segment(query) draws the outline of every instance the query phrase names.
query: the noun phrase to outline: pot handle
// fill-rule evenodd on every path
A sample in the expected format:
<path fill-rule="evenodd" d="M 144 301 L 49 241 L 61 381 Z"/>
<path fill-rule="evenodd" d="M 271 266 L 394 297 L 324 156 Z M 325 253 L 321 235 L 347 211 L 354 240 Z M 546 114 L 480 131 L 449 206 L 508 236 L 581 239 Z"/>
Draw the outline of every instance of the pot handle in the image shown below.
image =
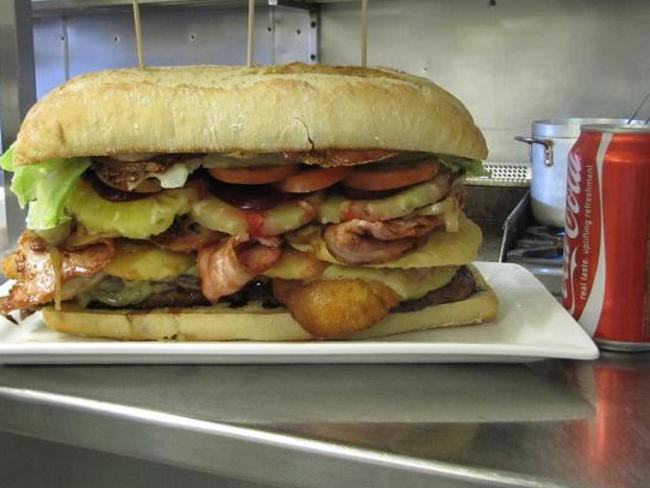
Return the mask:
<path fill-rule="evenodd" d="M 515 136 L 514 139 L 520 142 L 528 143 L 532 149 L 532 144 L 540 144 L 544 146 L 544 164 L 549 167 L 553 165 L 553 156 L 552 141 L 533 137 Z"/>

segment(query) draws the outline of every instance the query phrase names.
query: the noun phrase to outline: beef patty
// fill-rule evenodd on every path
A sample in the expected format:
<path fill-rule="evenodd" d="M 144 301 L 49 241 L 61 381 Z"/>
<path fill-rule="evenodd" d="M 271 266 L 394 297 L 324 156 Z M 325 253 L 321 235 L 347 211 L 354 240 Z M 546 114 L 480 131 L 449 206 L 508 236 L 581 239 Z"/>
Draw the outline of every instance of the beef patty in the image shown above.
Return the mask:
<path fill-rule="evenodd" d="M 397 306 L 390 310 L 393 313 L 412 312 L 417 311 L 430 306 L 464 300 L 468 298 L 477 291 L 476 282 L 472 273 L 466 266 L 462 266 L 457 271 L 450 282 L 446 285 L 440 288 L 431 291 L 422 297 L 418 299 L 403 301 Z"/>
<path fill-rule="evenodd" d="M 465 265 L 457 270 L 452 279 L 447 285 L 429 292 L 421 298 L 403 301 L 397 306 L 391 309 L 391 313 L 400 313 L 417 311 L 430 306 L 463 300 L 469 297 L 477 291 L 475 279 L 471 272 Z M 195 306 L 209 306 L 210 302 L 201 293 L 198 279 L 191 277 L 180 277 L 173 289 L 153 294 L 137 304 L 132 304 L 128 308 L 143 310 L 158 308 L 183 308 Z M 245 306 L 251 301 L 260 303 L 265 308 L 275 308 L 283 305 L 273 296 L 270 279 L 253 280 L 237 293 L 222 298 L 219 302 L 226 303 L 231 308 L 239 308 Z M 93 302 L 90 308 L 107 308 L 102 304 Z"/>

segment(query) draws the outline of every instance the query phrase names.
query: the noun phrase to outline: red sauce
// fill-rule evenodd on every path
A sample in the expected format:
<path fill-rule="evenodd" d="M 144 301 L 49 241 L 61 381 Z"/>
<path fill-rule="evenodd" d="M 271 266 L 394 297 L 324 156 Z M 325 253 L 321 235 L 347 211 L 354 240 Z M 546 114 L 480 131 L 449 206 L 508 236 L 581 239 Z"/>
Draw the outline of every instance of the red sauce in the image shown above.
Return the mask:
<path fill-rule="evenodd" d="M 247 228 L 249 235 L 253 237 L 262 235 L 262 230 L 264 223 L 265 218 L 263 212 L 250 211 L 246 211 L 244 214 L 247 221 Z"/>
<path fill-rule="evenodd" d="M 365 205 L 360 202 L 350 201 L 346 205 L 341 214 L 341 221 L 347 221 L 355 219 L 375 220 L 377 219 L 369 219 L 369 215 L 366 209 Z"/>

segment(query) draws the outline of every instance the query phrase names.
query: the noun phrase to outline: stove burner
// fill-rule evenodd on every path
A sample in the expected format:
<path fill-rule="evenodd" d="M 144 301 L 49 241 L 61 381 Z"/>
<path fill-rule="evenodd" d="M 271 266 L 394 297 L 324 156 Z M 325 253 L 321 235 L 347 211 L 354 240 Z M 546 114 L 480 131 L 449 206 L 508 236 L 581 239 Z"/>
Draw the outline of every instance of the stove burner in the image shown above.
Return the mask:
<path fill-rule="evenodd" d="M 564 229 L 547 226 L 531 226 L 525 230 L 523 236 L 515 242 L 515 247 L 507 252 L 508 260 L 519 261 L 525 259 L 557 260 L 561 261 L 563 252 Z"/>

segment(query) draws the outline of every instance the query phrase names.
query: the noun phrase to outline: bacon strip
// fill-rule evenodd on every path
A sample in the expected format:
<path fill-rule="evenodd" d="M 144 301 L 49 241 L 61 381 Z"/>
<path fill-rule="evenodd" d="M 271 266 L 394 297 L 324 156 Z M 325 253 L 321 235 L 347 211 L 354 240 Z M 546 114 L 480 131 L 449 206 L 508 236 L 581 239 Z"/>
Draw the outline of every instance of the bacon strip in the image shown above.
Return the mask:
<path fill-rule="evenodd" d="M 270 238 L 249 239 L 238 236 L 233 236 L 224 241 L 200 249 L 198 253 L 198 267 L 202 285 L 201 289 L 204 295 L 213 302 L 224 296 L 237 292 L 256 276 L 272 266 L 281 257 L 280 238 Z"/>
<path fill-rule="evenodd" d="M 5 267 L 13 266 L 12 273 L 17 277 L 17 281 L 10 291 L 9 295 L 0 305 L 0 312 L 5 313 L 18 309 L 29 308 L 50 302 L 54 299 L 56 276 L 51 256 L 46 243 L 43 239 L 28 231 L 22 234 L 18 242 L 19 249 L 4 263 Z M 73 251 L 61 250 L 61 282 L 65 283 L 79 277 L 89 277 L 100 273 L 112 259 L 115 253 L 114 245 L 112 240 L 107 239 L 101 242 L 91 245 L 82 249 Z M 13 257 L 13 265 L 9 263 Z M 70 296 L 63 296 L 64 300 Z"/>
<path fill-rule="evenodd" d="M 435 228 L 444 225 L 444 220 L 437 216 L 416 216 L 405 219 L 396 219 L 385 221 L 371 221 L 356 219 L 327 227 L 324 234 L 327 247 L 331 254 L 344 263 L 353 264 L 376 264 L 394 260 L 410 250 L 418 247 Z"/>
<path fill-rule="evenodd" d="M 171 227 L 161 234 L 151 237 L 153 243 L 166 250 L 189 254 L 209 245 L 214 244 L 223 238 L 225 234 L 208 229 L 193 221 L 185 216 L 175 220 Z"/>

